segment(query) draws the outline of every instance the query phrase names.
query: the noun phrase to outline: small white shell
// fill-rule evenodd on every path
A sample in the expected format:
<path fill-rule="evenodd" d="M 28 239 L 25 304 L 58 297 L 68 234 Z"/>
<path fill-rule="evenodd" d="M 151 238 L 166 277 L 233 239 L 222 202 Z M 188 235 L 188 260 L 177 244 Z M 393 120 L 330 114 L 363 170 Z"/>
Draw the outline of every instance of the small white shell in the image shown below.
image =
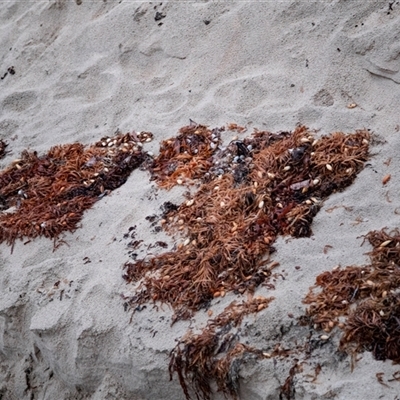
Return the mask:
<path fill-rule="evenodd" d="M 263 200 L 259 202 L 258 207 L 260 209 L 262 209 L 264 206 L 264 201 Z"/>
<path fill-rule="evenodd" d="M 326 168 L 330 171 L 334 170 L 333 169 L 333 168 L 330 164 L 326 164 Z"/>
<path fill-rule="evenodd" d="M 188 207 L 194 204 L 194 200 L 192 198 L 190 201 L 189 199 L 186 203 L 186 207 L 187 205 Z"/>

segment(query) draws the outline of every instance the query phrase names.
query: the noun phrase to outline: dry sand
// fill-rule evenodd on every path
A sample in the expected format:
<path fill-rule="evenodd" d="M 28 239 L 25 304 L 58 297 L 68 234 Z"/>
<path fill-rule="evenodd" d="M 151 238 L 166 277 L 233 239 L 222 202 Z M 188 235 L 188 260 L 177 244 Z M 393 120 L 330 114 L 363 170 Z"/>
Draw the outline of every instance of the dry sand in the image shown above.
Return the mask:
<path fill-rule="evenodd" d="M 295 319 L 305 312 L 302 300 L 318 274 L 333 267 L 367 263 L 368 245 L 361 246 L 363 236 L 371 230 L 400 226 L 397 209 L 400 133 L 399 105 L 400 61 L 399 33 L 400 4 L 387 1 L 190 1 L 138 2 L 129 0 L 79 1 L 65 0 L 32 1 L 4 0 L 0 3 L 0 76 L 13 66 L 16 74 L 7 74 L 0 82 L 0 138 L 8 140 L 10 153 L 1 162 L 2 169 L 27 148 L 43 153 L 52 145 L 77 141 L 89 144 L 116 131 L 153 131 L 155 138 L 145 149 L 157 153 L 159 140 L 172 136 L 191 119 L 214 128 L 230 122 L 271 131 L 292 130 L 299 122 L 324 134 L 338 130 L 348 132 L 365 127 L 375 134 L 371 160 L 350 188 L 329 198 L 313 222 L 312 238 L 278 240 L 274 256 L 285 279 L 277 280 L 275 290 L 261 289 L 256 293 L 277 298 L 267 309 L 245 320 L 242 331 L 246 341 L 268 352 L 278 341 L 287 346 L 308 334 L 308 328 L 298 326 Z M 149 306 L 130 321 L 131 314 L 124 311 L 120 295 L 134 290 L 122 280 L 122 266 L 128 259 L 127 240 L 122 238 L 131 226 L 137 225 L 137 236 L 149 245 L 156 239 L 174 243 L 162 233 L 154 234 L 145 216 L 157 213 L 164 200 L 181 200 L 179 189 L 168 192 L 156 189 L 147 172 L 134 171 L 127 183 L 86 212 L 80 230 L 64 236 L 65 244 L 53 252 L 53 242 L 41 238 L 26 244 L 18 241 L 12 254 L 4 242 L 0 247 L 0 399 L 184 399 L 177 377 L 168 381 L 168 354 L 190 325 L 182 321 L 170 327 L 171 312 L 166 305 L 158 311 Z M 369 353 L 362 354 L 352 373 L 349 357 L 340 357 L 336 351 L 340 334 L 333 334 L 329 342 L 317 349 L 294 381 L 295 399 L 395 399 L 400 389 L 399 381 L 387 382 L 399 368 L 388 362 L 375 361 Z M 265 359 L 241 367 L 241 399 L 277 399 L 293 361 Z M 229 294 L 210 308 L 218 312 L 235 297 Z M 308 376 L 319 362 L 323 369 L 314 383 Z M 352 206 L 352 211 L 341 208 L 326 212 L 331 206 Z M 391 181 L 383 187 L 382 177 L 391 173 Z M 194 326 L 205 324 L 201 313 Z M 375 377 L 381 371 L 386 387 Z M 327 243 L 332 247 L 326 255 L 323 250 Z M 156 12 L 165 17 L 155 21 Z M 51 289 L 61 279 L 59 289 Z M 63 301 L 58 297 L 64 288 Z"/>

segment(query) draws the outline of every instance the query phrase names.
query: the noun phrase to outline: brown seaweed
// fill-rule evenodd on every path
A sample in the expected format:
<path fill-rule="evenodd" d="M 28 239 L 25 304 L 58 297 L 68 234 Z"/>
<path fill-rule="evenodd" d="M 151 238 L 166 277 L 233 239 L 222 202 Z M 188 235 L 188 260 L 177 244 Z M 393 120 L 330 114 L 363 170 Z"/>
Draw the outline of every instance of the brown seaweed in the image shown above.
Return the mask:
<path fill-rule="evenodd" d="M 295 358 L 293 366 L 289 369 L 289 374 L 284 383 L 280 388 L 280 392 L 279 399 L 282 400 L 285 398 L 287 400 L 295 399 L 295 392 L 294 379 L 296 374 L 302 371 L 302 367 Z"/>
<path fill-rule="evenodd" d="M 328 195 L 351 184 L 367 159 L 370 134 L 366 130 L 347 135 L 338 132 L 317 139 L 306 127 L 297 127 L 293 133 L 287 132 L 275 134 L 257 131 L 250 137 L 233 141 L 226 147 L 213 147 L 212 143 L 218 144 L 222 129 L 210 130 L 203 126 L 196 125 L 182 128 L 177 138 L 172 138 L 162 143 L 159 156 L 155 160 L 150 169 L 156 182 L 166 188 L 193 181 L 202 183 L 197 191 L 175 210 L 168 212 L 162 222 L 165 230 L 183 238 L 175 250 L 149 258 L 126 263 L 125 280 L 139 283 L 136 293 L 129 301 L 133 308 L 148 301 L 169 303 L 175 309 L 175 319 L 185 319 L 190 317 L 194 311 L 207 306 L 214 297 L 224 296 L 229 290 L 236 293 L 253 292 L 259 285 L 267 283 L 271 273 L 267 258 L 273 250 L 272 245 L 278 235 L 310 236 L 313 218 Z"/>
<path fill-rule="evenodd" d="M 205 328 L 200 333 L 195 334 L 191 331 L 187 332 L 172 351 L 170 357 L 169 371 L 171 381 L 176 372 L 186 398 L 190 400 L 189 388 L 192 387 L 197 398 L 201 398 L 207 400 L 211 399 L 212 390 L 211 385 L 212 380 L 216 382 L 218 390 L 237 399 L 239 387 L 239 375 L 240 365 L 251 355 L 258 357 L 263 355 L 261 351 L 239 342 L 238 335 L 231 332 L 233 327 L 237 327 L 245 316 L 265 309 L 274 298 L 256 297 L 250 300 L 239 303 L 233 302 L 220 313 L 216 318 L 209 320 Z"/>
<path fill-rule="evenodd" d="M 87 147 L 79 143 L 59 145 L 50 149 L 47 154 L 40 156 L 35 152 L 24 151 L 19 159 L 13 161 L 9 167 L 0 172 L 0 197 L 3 211 L 0 215 L 0 241 L 13 245 L 16 239 L 31 238 L 42 236 L 56 240 L 62 232 L 76 230 L 84 211 L 89 208 L 98 200 L 105 195 L 123 184 L 127 179 L 130 173 L 142 163 L 145 157 L 141 149 L 141 140 L 149 139 L 149 134 L 139 138 L 135 133 L 102 138 L 99 142 Z"/>
<path fill-rule="evenodd" d="M 316 286 L 312 288 L 305 298 L 304 302 L 310 305 L 307 311 L 315 327 L 330 331 L 336 324 L 342 329 L 343 333 L 340 344 L 341 348 L 352 353 L 363 351 L 371 351 L 375 358 L 379 360 L 390 359 L 399 364 L 400 360 L 400 296 L 398 292 L 400 285 L 400 232 L 396 229 L 388 233 L 384 228 L 380 231 L 373 231 L 369 233 L 365 237 L 373 247 L 370 257 L 370 264 L 363 266 L 351 266 L 322 273 L 316 278 Z M 320 289 L 319 293 L 315 293 L 316 289 Z"/>
<path fill-rule="evenodd" d="M 217 128 L 212 131 L 206 127 L 201 125 L 193 124 L 193 125 L 181 128 L 180 133 L 177 137 L 168 139 L 161 143 L 159 156 L 157 157 L 149 168 L 152 175 L 152 180 L 156 180 L 159 186 L 168 189 L 177 184 L 181 184 L 201 177 L 211 168 L 212 164 L 211 157 L 221 140 L 220 136 L 222 129 Z"/>
<path fill-rule="evenodd" d="M 180 241 L 172 251 L 125 264 L 125 280 L 137 284 L 135 296 L 124 299 L 135 309 L 150 301 L 170 304 L 175 312 L 172 322 L 190 317 L 197 310 L 208 307 L 212 299 L 224 296 L 229 290 L 237 294 L 252 293 L 261 284 L 272 286 L 268 282 L 273 270 L 278 264 L 269 262 L 269 254 L 274 251 L 272 245 L 278 235 L 307 236 L 311 235 L 311 224 L 324 199 L 333 192 L 343 189 L 353 181 L 368 157 L 368 145 L 370 137 L 367 130 L 348 135 L 337 133 L 317 139 L 304 127 L 299 127 L 293 132 L 272 133 L 255 131 L 251 137 L 232 141 L 224 148 L 221 143 L 223 128 L 212 130 L 194 123 L 181 129 L 177 138 L 168 139 L 161 144 L 160 154 L 149 167 L 153 179 L 162 187 L 168 189 L 176 185 L 199 184 L 198 190 L 179 206 L 165 204 L 162 223 L 164 229 Z M 264 309 L 272 299 L 257 298 L 244 304 L 231 303 L 219 316 L 210 320 L 201 333 L 188 332 L 179 342 L 171 353 L 169 369 L 171 379 L 176 372 L 185 395 L 189 399 L 191 386 L 197 398 L 211 399 L 211 382 L 216 381 L 218 390 L 235 398 L 238 394 L 240 364 L 249 356 L 263 356 L 261 351 L 241 343 L 232 329 L 240 324 L 243 316 Z M 281 395 L 291 399 L 294 389 L 294 375 L 302 368 L 296 363 L 289 372 L 289 376 L 281 388 Z M 271 356 L 284 358 L 291 352 L 277 345 Z"/>
<path fill-rule="evenodd" d="M 377 360 L 383 360 L 390 359 L 396 363 L 400 363 L 400 336 L 399 332 L 400 320 L 400 296 L 397 294 L 390 294 L 383 299 L 367 299 L 361 302 L 349 316 L 344 327 L 344 333 L 341 340 L 341 346 L 349 351 L 371 351 L 374 356 Z"/>

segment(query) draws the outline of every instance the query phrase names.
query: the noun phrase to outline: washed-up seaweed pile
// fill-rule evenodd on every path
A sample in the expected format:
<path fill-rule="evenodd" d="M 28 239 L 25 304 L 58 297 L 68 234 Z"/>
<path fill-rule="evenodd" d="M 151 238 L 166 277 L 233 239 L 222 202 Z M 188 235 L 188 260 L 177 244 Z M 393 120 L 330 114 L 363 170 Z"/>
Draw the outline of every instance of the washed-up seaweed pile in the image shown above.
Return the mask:
<path fill-rule="evenodd" d="M 0 159 L 4 157 L 6 154 L 7 153 L 6 148 L 8 145 L 4 140 L 0 139 Z"/>
<path fill-rule="evenodd" d="M 35 152 L 24 151 L 19 159 L 13 161 L 11 165 L 0 173 L 0 206 L 3 211 L 0 215 L 0 241 L 13 245 L 16 239 L 29 238 L 34 238 L 41 235 L 50 238 L 57 239 L 62 231 L 72 231 L 76 229 L 84 211 L 89 208 L 104 195 L 122 185 L 126 180 L 130 173 L 142 163 L 145 157 L 142 151 L 142 142 L 151 139 L 151 134 L 147 133 L 138 134 L 130 133 L 103 138 L 98 142 L 88 147 L 78 143 L 59 145 L 50 149 L 47 154 L 40 156 Z"/>
<path fill-rule="evenodd" d="M 193 123 L 189 126 L 181 128 L 180 133 L 177 137 L 166 140 L 161 143 L 160 152 L 149 169 L 152 175 L 152 180 L 156 180 L 157 184 L 161 187 L 168 189 L 177 184 L 190 183 L 193 179 L 202 178 L 209 170 L 213 165 L 212 156 L 221 142 L 221 132 L 224 130 L 217 128 L 211 131 L 207 127 Z"/>
<path fill-rule="evenodd" d="M 188 147 L 185 143 L 205 143 L 213 132 L 202 126 L 191 126 L 181 130 L 179 140 L 169 139 L 161 146 L 160 154 L 152 165 L 153 176 L 164 188 L 185 182 L 186 177 L 196 177 L 203 182 L 196 193 L 178 207 L 169 207 L 163 221 L 164 229 L 173 234 L 178 233 L 183 239 L 174 250 L 151 258 L 137 260 L 126 264 L 125 280 L 139 283 L 136 293 L 128 302 L 134 307 L 150 301 L 171 304 L 175 311 L 175 320 L 189 318 L 194 311 L 207 306 L 214 297 L 224 296 L 229 290 L 236 293 L 253 292 L 257 286 L 269 280 L 272 267 L 267 265 L 268 256 L 273 250 L 272 245 L 278 235 L 307 236 L 311 234 L 311 223 L 323 199 L 333 192 L 341 190 L 353 182 L 368 156 L 369 135 L 367 131 L 358 131 L 352 134 L 335 133 L 316 139 L 313 134 L 304 127 L 299 127 L 292 133 L 287 132 L 276 134 L 256 131 L 252 136 L 240 141 L 235 139 L 225 148 L 218 146 L 208 151 Z M 196 160 L 199 153 L 209 156 L 199 170 L 194 163 L 195 175 L 175 173 Z M 174 163 L 181 156 L 185 164 Z"/>
<path fill-rule="evenodd" d="M 396 362 L 400 362 L 400 233 L 398 229 L 389 233 L 384 230 L 378 231 L 373 231 L 367 234 L 366 239 L 373 245 L 373 250 L 370 254 L 370 264 L 365 266 L 352 266 L 323 273 L 317 277 L 315 287 L 311 288 L 304 301 L 309 307 L 307 311 L 315 327 L 330 331 L 336 324 L 344 331 L 341 341 L 341 348 L 353 353 L 359 351 L 371 351 L 376 359 L 381 360 L 390 359 Z M 314 293 L 316 288 L 320 289 L 319 293 Z"/>
<path fill-rule="evenodd" d="M 216 318 L 209 320 L 206 326 L 200 333 L 196 334 L 190 331 L 183 337 L 171 352 L 169 369 L 171 381 L 176 371 L 182 388 L 187 399 L 190 399 L 189 387 L 192 387 L 197 398 L 211 399 L 212 390 L 210 385 L 212 381 L 216 382 L 219 391 L 237 398 L 239 387 L 239 371 L 242 363 L 252 356 L 258 357 L 263 356 L 262 351 L 239 342 L 239 337 L 237 333 L 232 332 L 232 329 L 240 325 L 244 317 L 252 313 L 256 313 L 266 308 L 273 298 L 256 297 L 250 300 L 239 303 L 233 302 L 220 313 Z"/>

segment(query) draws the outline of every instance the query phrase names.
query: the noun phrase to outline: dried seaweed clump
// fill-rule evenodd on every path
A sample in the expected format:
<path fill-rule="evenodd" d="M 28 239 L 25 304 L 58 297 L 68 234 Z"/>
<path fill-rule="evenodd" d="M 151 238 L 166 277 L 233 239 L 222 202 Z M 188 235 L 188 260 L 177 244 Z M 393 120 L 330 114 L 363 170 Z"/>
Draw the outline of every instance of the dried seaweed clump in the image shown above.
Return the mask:
<path fill-rule="evenodd" d="M 389 233 L 384 230 L 378 231 L 373 231 L 367 234 L 366 239 L 373 245 L 373 250 L 370 254 L 370 265 L 362 266 L 350 266 L 345 268 L 323 273 L 317 277 L 316 286 L 311 288 L 304 301 L 305 303 L 310 305 L 307 311 L 316 327 L 329 331 L 337 324 L 344 332 L 341 340 L 341 347 L 351 352 L 360 351 L 371 351 L 376 359 L 381 360 L 390 359 L 396 362 L 400 362 L 400 332 L 399 328 L 400 314 L 400 295 L 397 291 L 400 287 L 400 232 L 396 229 Z M 316 288 L 320 289 L 319 293 L 314 292 Z"/>
<path fill-rule="evenodd" d="M 160 155 L 153 166 L 153 174 L 157 165 L 161 168 L 154 176 L 163 187 L 170 187 L 184 176 L 160 174 L 168 166 L 177 173 L 184 168 L 189 168 L 185 176 L 198 177 L 204 182 L 195 193 L 176 209 L 165 214 L 164 229 L 183 238 L 175 250 L 153 257 L 126 263 L 125 279 L 129 282 L 140 282 L 136 295 L 130 299 L 130 304 L 135 307 L 149 301 L 158 301 L 172 305 L 177 319 L 189 318 L 194 311 L 207 306 L 213 298 L 222 296 L 230 290 L 236 293 L 253 292 L 257 286 L 267 281 L 271 274 L 271 267 L 267 265 L 267 260 L 277 235 L 307 236 L 311 234 L 311 223 L 323 199 L 333 192 L 343 189 L 353 181 L 367 159 L 369 135 L 366 130 L 347 135 L 339 133 L 317 139 L 304 127 L 299 127 L 292 133 L 287 132 L 276 134 L 256 131 L 252 136 L 240 141 L 233 141 L 225 148 L 218 146 L 211 152 L 202 139 L 192 139 L 201 134 L 212 138 L 212 132 L 203 127 L 188 127 L 182 130 L 176 141 L 172 139 L 161 145 Z M 191 148 L 182 145 L 184 136 L 186 142 L 189 134 Z M 204 154 L 204 162 L 199 163 L 195 154 Z M 197 153 L 195 143 L 201 143 Z M 176 164 L 182 158 L 185 162 Z"/>
<path fill-rule="evenodd" d="M 201 125 L 193 124 L 190 126 L 184 127 L 180 129 L 180 134 L 175 138 L 171 138 L 166 140 L 161 143 L 160 152 L 149 169 L 152 174 L 152 179 L 157 181 L 159 186 L 168 189 L 177 184 L 181 184 L 203 176 L 212 166 L 211 158 L 221 140 L 220 136 L 222 129 L 217 128 L 211 131 L 206 127 Z"/>
<path fill-rule="evenodd" d="M 148 139 L 150 134 L 137 135 L 128 133 L 103 138 L 92 146 L 87 147 L 79 143 L 60 145 L 51 148 L 47 154 L 40 156 L 35 152 L 24 151 L 19 159 L 15 160 L 12 164 L 0 173 L 0 204 L 3 211 L 0 215 L 0 241 L 13 245 L 16 239 L 33 238 L 40 236 L 56 239 L 63 231 L 72 231 L 76 229 L 84 211 L 89 208 L 104 195 L 122 185 L 126 180 L 130 173 L 142 163 L 144 159 L 141 145 L 141 141 Z"/>
<path fill-rule="evenodd" d="M 171 381 L 176 371 L 182 388 L 187 399 L 191 398 L 189 393 L 190 381 L 197 398 L 211 399 L 212 390 L 210 385 L 212 381 L 216 381 L 218 390 L 237 398 L 239 387 L 239 373 L 241 364 L 250 356 L 262 356 L 262 351 L 238 342 L 238 335 L 231 332 L 232 328 L 237 327 L 246 315 L 260 311 L 266 308 L 273 298 L 256 297 L 246 302 L 238 303 L 234 302 L 229 305 L 215 319 L 209 320 L 206 327 L 198 334 L 189 331 L 179 342 L 171 352 L 169 369 Z"/>
<path fill-rule="evenodd" d="M 7 153 L 6 148 L 8 145 L 4 140 L 0 139 L 0 159 L 4 157 Z"/>

